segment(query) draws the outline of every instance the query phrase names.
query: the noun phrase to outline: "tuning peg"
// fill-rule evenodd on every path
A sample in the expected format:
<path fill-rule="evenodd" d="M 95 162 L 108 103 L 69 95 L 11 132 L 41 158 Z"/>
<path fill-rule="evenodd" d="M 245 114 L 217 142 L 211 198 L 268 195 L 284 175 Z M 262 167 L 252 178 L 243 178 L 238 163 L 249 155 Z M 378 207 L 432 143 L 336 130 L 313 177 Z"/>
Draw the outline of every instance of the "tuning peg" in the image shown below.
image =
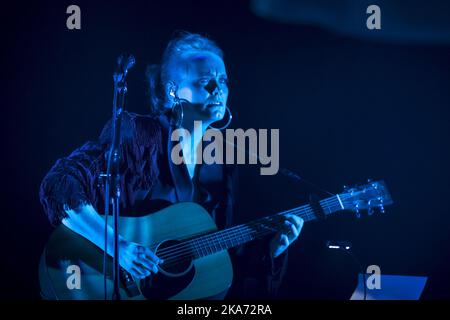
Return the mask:
<path fill-rule="evenodd" d="M 373 215 L 374 211 L 375 210 L 371 207 L 369 207 L 368 210 L 368 214 L 369 216 Z"/>
<path fill-rule="evenodd" d="M 360 218 L 361 216 L 359 209 L 359 203 L 357 203 L 355 207 L 355 214 L 357 218 Z"/>
<path fill-rule="evenodd" d="M 384 204 L 383 205 L 383 200 L 380 196 L 378 199 L 379 199 L 380 203 L 379 207 L 380 213 L 385 213 Z"/>

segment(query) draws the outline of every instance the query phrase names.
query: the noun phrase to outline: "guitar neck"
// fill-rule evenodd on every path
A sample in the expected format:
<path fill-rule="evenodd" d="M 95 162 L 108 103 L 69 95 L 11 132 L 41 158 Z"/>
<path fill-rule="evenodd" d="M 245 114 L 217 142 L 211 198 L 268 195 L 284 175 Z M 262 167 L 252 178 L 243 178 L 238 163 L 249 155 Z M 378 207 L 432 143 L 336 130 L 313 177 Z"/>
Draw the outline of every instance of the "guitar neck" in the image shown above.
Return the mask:
<path fill-rule="evenodd" d="M 187 240 L 188 244 L 191 249 L 191 254 L 192 258 L 199 258 L 238 246 L 254 240 L 263 238 L 276 232 L 281 229 L 285 220 L 284 217 L 289 214 L 299 216 L 306 222 L 316 220 L 317 218 L 311 205 L 304 205 L 302 206 L 252 221 L 248 223 L 238 225 L 230 228 L 200 236 L 193 239 Z M 319 201 L 319 204 L 325 215 L 328 215 L 344 209 L 344 207 L 338 194 L 329 198 Z"/>

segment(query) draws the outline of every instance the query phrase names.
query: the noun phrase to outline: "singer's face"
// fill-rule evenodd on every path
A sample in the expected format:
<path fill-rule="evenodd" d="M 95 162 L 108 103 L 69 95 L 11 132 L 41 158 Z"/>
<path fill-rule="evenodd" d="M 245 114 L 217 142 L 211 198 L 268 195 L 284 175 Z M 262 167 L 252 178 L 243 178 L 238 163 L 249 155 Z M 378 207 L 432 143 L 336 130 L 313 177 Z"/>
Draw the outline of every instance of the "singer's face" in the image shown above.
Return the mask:
<path fill-rule="evenodd" d="M 209 52 L 191 52 L 184 55 L 179 61 L 179 67 L 175 69 L 178 74 L 174 75 L 176 79 L 178 98 L 187 100 L 192 104 L 184 110 L 184 117 L 189 120 L 200 120 L 205 124 L 209 124 L 215 121 L 221 120 L 225 114 L 225 108 L 227 104 L 228 92 L 228 81 L 224 61 L 218 56 Z"/>

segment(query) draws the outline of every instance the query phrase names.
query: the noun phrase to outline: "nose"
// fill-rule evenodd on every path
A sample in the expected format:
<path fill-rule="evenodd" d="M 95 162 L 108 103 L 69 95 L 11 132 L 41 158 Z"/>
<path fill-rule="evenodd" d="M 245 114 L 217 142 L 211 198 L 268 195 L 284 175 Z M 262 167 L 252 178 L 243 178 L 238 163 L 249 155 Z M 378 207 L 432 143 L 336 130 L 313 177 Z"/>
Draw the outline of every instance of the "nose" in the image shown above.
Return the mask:
<path fill-rule="evenodd" d="M 210 95 L 213 95 L 222 94 L 222 90 L 215 79 L 211 79 L 208 83 L 205 87 L 204 86 L 205 90 L 207 90 Z"/>

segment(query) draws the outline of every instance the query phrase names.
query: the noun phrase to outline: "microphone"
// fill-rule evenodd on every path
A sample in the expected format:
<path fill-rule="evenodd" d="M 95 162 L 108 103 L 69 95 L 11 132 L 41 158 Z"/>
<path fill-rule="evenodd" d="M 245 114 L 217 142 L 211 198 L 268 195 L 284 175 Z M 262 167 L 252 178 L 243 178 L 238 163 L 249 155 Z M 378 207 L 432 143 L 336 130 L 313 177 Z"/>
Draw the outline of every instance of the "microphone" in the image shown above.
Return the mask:
<path fill-rule="evenodd" d="M 134 65 L 136 61 L 135 60 L 134 56 L 130 54 L 123 54 L 118 57 L 117 61 L 117 65 L 115 73 L 115 76 L 117 76 L 121 79 L 125 77 L 127 74 L 129 69 L 131 69 Z"/>
<path fill-rule="evenodd" d="M 130 68 L 131 69 L 134 66 L 136 61 L 134 56 L 130 54 L 126 56 L 124 60 L 123 69 L 123 70 L 126 74 Z"/>

